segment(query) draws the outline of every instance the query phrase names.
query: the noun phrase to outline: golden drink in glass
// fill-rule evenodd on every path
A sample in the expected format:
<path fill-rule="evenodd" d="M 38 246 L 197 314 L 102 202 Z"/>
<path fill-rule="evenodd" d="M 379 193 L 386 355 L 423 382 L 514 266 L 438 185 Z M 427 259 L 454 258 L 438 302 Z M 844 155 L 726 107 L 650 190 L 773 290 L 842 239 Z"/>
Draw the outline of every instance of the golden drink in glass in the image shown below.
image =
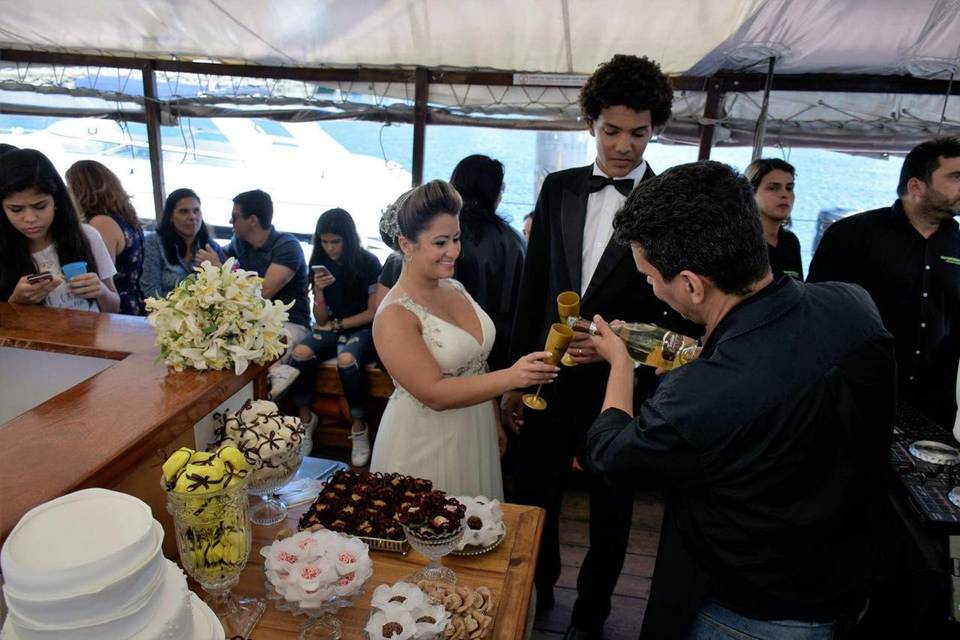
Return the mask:
<path fill-rule="evenodd" d="M 562 356 L 573 337 L 573 330 L 565 324 L 554 323 L 551 328 L 547 338 L 544 350 L 551 353 L 550 357 L 543 359 L 546 364 L 556 365 Z M 525 394 L 522 398 L 523 403 L 528 407 L 535 410 L 544 410 L 547 406 L 547 402 L 539 396 L 543 384 L 539 385 L 535 394 Z"/>
<path fill-rule="evenodd" d="M 560 324 L 567 325 L 570 318 L 578 318 L 580 313 L 580 297 L 578 293 L 572 291 L 568 291 L 559 294 L 557 298 L 557 304 Z M 568 353 L 564 353 L 560 361 L 564 366 L 570 367 L 577 366 L 577 364 Z"/>

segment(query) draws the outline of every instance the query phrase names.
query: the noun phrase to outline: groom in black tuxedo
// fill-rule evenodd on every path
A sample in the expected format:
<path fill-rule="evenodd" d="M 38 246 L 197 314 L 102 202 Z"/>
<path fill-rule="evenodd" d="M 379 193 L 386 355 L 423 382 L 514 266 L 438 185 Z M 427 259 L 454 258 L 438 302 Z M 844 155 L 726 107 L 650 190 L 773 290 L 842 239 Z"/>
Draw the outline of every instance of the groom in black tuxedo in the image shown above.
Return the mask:
<path fill-rule="evenodd" d="M 512 359 L 542 348 L 551 324 L 559 321 L 556 300 L 559 293 L 573 290 L 581 295 L 581 316 L 651 322 L 694 336 L 703 330 L 689 323 L 656 298 L 643 275 L 637 271 L 628 247 L 613 240 L 613 217 L 635 185 L 655 174 L 642 157 L 650 138 L 670 117 L 673 94 L 671 85 L 655 62 L 634 56 L 616 55 L 589 78 L 580 95 L 581 110 L 596 141 L 597 161 L 589 166 L 556 172 L 545 177 L 534 213 L 511 341 Z M 586 334 L 578 334 L 568 351 L 579 366 L 563 369 L 555 383 L 542 388 L 549 407 L 540 413 L 523 407 L 520 391 L 506 394 L 501 403 L 503 421 L 517 432 L 515 447 L 516 502 L 544 507 L 547 514 L 536 571 L 539 611 L 553 606 L 553 587 L 561 573 L 558 531 L 561 502 L 574 455 L 584 462 L 585 433 L 601 411 L 608 371 Z M 577 579 L 578 594 L 567 638 L 600 638 L 611 607 L 611 597 L 623 565 L 631 523 L 633 493 L 606 485 L 600 476 L 585 469 L 590 496 L 590 545 Z M 652 369 L 643 366 L 637 377 L 638 400 L 648 396 L 657 382 Z"/>

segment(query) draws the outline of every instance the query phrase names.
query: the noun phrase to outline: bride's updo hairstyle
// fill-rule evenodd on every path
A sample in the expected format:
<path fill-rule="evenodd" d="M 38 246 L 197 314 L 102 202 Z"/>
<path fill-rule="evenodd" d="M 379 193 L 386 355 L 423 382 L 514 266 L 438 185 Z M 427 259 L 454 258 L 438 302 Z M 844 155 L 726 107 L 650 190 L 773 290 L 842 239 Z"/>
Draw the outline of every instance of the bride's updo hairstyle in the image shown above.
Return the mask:
<path fill-rule="evenodd" d="M 399 233 L 412 242 L 416 242 L 421 233 L 430 225 L 434 218 L 442 214 L 459 215 L 462 205 L 462 200 L 459 194 L 453 186 L 444 180 L 434 180 L 413 189 L 402 196 L 403 201 L 400 205 L 397 213 Z"/>

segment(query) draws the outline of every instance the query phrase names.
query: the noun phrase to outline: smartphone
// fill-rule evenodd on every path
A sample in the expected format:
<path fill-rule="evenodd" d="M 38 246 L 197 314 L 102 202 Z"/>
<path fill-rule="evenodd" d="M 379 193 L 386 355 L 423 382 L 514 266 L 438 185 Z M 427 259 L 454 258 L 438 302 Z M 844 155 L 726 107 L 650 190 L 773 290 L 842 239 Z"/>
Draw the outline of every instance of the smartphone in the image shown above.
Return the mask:
<path fill-rule="evenodd" d="M 34 284 L 42 282 L 49 281 L 53 279 L 52 273 L 48 271 L 45 271 L 40 273 L 31 275 L 27 277 L 27 283 Z"/>
<path fill-rule="evenodd" d="M 322 265 L 313 265 L 311 268 L 314 274 L 314 275 L 318 275 L 326 277 L 331 276 L 331 274 L 329 270 L 326 266 Z"/>

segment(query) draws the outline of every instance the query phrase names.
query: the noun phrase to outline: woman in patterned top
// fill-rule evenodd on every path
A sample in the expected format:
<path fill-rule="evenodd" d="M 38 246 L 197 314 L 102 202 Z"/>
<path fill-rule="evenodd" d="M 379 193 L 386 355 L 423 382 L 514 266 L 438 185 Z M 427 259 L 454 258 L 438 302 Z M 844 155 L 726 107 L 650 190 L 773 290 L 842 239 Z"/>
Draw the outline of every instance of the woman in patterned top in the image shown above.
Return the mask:
<path fill-rule="evenodd" d="M 136 212 L 118 177 L 103 164 L 89 159 L 75 162 L 66 172 L 67 182 L 86 221 L 100 232 L 117 270 L 114 281 L 120 296 L 120 313 L 130 315 L 144 315 L 144 297 L 140 283 L 143 267 L 143 244 L 144 234 Z"/>

